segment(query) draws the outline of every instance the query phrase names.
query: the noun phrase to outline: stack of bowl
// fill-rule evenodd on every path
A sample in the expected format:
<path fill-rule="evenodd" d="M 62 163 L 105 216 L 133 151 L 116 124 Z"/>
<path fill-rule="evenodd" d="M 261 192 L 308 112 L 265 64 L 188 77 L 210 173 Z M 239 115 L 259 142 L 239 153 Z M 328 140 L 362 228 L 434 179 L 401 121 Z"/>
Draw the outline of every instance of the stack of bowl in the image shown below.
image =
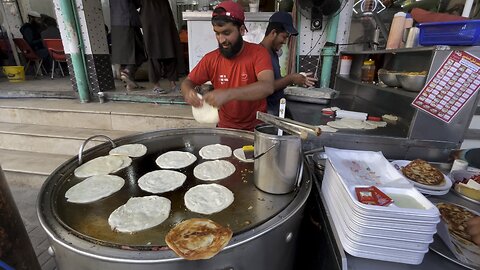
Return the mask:
<path fill-rule="evenodd" d="M 400 85 L 404 90 L 418 92 L 422 90 L 425 84 L 426 78 L 426 73 L 424 72 L 408 72 L 406 73 L 400 73 L 396 75 L 397 79 L 400 84 Z"/>
<path fill-rule="evenodd" d="M 403 72 L 391 71 L 384 69 L 378 69 L 378 77 L 381 82 L 387 86 L 392 87 L 400 87 L 404 89 L 404 90 L 418 92 L 423 89 L 426 79 L 426 72 Z"/>
<path fill-rule="evenodd" d="M 389 71 L 385 69 L 379 69 L 378 72 L 378 77 L 381 82 L 388 86 L 393 87 L 399 87 L 400 85 L 400 84 L 397 79 L 397 74 L 399 74 L 399 72 Z"/>

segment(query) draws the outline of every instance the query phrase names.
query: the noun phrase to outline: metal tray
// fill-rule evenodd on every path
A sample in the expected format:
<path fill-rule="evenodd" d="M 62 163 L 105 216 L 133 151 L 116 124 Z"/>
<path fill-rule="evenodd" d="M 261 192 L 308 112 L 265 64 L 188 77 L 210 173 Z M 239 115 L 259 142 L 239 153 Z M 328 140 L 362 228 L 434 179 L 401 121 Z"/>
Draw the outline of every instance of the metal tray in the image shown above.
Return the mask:
<path fill-rule="evenodd" d="M 434 252 L 447 259 L 464 267 L 467 269 L 476 270 L 473 266 L 470 266 L 459 261 L 449 249 L 440 237 L 436 234 L 435 233 L 433 243 L 430 244 L 429 248 Z"/>
<path fill-rule="evenodd" d="M 443 257 L 468 269 L 476 270 L 475 266 L 472 266 L 464 263 L 457 259 L 454 254 L 450 251 L 449 247 L 445 244 L 441 238 L 438 233 L 434 235 L 434 242 L 430 243 L 429 249 L 433 251 Z M 471 205 L 466 205 L 460 201 L 453 197 L 448 198 L 444 197 L 443 198 L 431 197 L 428 198 L 433 204 L 442 203 L 442 202 L 449 203 L 466 208 L 470 211 L 477 213 L 475 210 L 471 209 Z"/>
<path fill-rule="evenodd" d="M 480 205 L 480 201 L 478 201 L 474 199 L 468 197 L 455 190 L 454 188 L 455 182 L 452 186 L 451 191 L 456 195 L 464 199 L 474 203 Z"/>

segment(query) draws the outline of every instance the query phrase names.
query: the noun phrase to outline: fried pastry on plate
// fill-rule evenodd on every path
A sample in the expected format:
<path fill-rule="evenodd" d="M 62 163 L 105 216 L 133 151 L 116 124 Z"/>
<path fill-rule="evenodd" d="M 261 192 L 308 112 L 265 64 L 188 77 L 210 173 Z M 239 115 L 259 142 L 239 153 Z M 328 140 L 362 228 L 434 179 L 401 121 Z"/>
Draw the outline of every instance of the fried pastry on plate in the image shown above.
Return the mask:
<path fill-rule="evenodd" d="M 404 175 L 411 180 L 421 184 L 428 185 L 440 185 L 445 182 L 445 178 L 443 174 L 439 170 L 432 166 L 427 162 L 423 160 L 419 159 L 415 159 L 407 165 L 401 169 Z"/>

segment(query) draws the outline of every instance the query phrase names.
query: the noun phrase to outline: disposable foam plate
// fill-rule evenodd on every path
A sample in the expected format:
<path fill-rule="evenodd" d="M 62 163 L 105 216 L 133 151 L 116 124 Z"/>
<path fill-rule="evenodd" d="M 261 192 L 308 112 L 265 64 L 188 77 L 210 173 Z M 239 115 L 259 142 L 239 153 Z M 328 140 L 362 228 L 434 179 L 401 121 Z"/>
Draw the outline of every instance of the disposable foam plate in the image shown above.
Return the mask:
<path fill-rule="evenodd" d="M 358 211 L 364 211 L 370 213 L 377 213 L 382 216 L 394 218 L 399 216 L 408 216 L 414 220 L 425 220 L 429 218 L 433 221 L 438 220 L 439 212 L 437 208 L 427 199 L 419 192 L 413 188 L 404 188 L 410 192 L 416 193 L 414 197 L 425 209 L 416 209 L 392 207 L 385 207 L 374 205 L 367 205 L 362 203 L 358 201 L 354 192 L 354 186 L 348 186 L 342 179 L 334 169 L 332 165 L 328 159 L 327 161 L 324 176 L 324 180 L 331 178 L 330 181 L 337 181 L 343 185 L 344 189 L 346 189 L 350 200 L 354 202 Z"/>
<path fill-rule="evenodd" d="M 341 227 L 337 226 L 340 222 L 337 216 L 332 213 L 332 218 L 335 225 L 335 229 L 340 239 L 341 244 L 345 251 L 354 256 L 359 257 L 371 259 L 387 261 L 400 263 L 413 264 L 419 264 L 423 261 L 424 253 L 418 252 L 412 252 L 407 256 L 397 256 L 397 254 L 390 251 L 374 251 L 374 252 L 364 249 L 360 249 L 350 242 L 345 236 L 344 232 Z M 328 199 L 326 202 L 329 209 L 335 209 Z"/>
<path fill-rule="evenodd" d="M 335 209 L 330 210 L 335 213 L 351 230 L 360 235 L 373 236 L 388 238 L 402 239 L 412 241 L 430 242 L 433 238 L 433 234 L 437 231 L 435 225 L 431 232 L 420 232 L 402 229 L 385 227 L 384 226 L 380 227 L 372 226 L 368 224 L 362 224 L 351 218 L 347 218 L 346 214 L 341 212 L 344 211 L 343 206 L 338 204 L 338 197 L 335 205 Z M 325 196 L 331 199 L 327 191 L 329 187 L 322 185 L 322 189 Z"/>
<path fill-rule="evenodd" d="M 407 216 L 399 214 L 394 218 L 387 216 L 383 213 L 379 213 L 370 211 L 366 211 L 357 208 L 357 206 L 346 193 L 347 192 L 341 189 L 344 188 L 333 185 L 332 184 L 332 188 L 339 198 L 343 198 L 344 199 L 340 202 L 349 208 L 353 214 L 359 218 L 367 219 L 384 223 L 394 223 L 403 226 L 425 226 L 430 227 L 435 226 L 440 220 L 440 218 L 430 219 L 430 218 L 422 220 L 422 219 L 418 220 L 410 219 L 410 216 Z M 327 184 L 331 184 L 327 179 Z"/>
<path fill-rule="evenodd" d="M 371 227 L 384 228 L 396 229 L 400 231 L 406 231 L 422 233 L 429 233 L 434 234 L 436 231 L 436 226 L 438 222 L 429 222 L 424 223 L 418 222 L 412 223 L 407 219 L 394 219 L 378 218 L 364 213 L 360 214 L 356 212 L 352 209 L 347 200 L 341 200 L 338 204 L 344 211 L 349 220 L 357 224 Z M 334 193 L 338 199 L 341 195 L 334 189 L 336 188 L 332 188 L 328 191 Z"/>
<path fill-rule="evenodd" d="M 418 241 L 418 238 L 410 240 L 403 238 L 393 238 L 390 234 L 387 236 L 370 235 L 362 234 L 357 232 L 353 229 L 349 227 L 347 222 L 341 222 L 342 220 L 345 221 L 345 217 L 336 209 L 331 209 L 340 221 L 339 224 L 335 224 L 335 226 L 341 226 L 346 236 L 353 241 L 357 243 L 366 243 L 374 245 L 381 247 L 390 247 L 422 252 L 426 250 L 431 242 L 433 242 L 433 233 L 430 241 Z M 329 196 L 328 200 L 331 202 L 331 198 Z"/>
<path fill-rule="evenodd" d="M 452 186 L 452 182 L 450 178 L 446 175 L 442 173 L 444 175 L 445 181 L 442 185 L 434 186 L 421 184 L 412 180 L 411 180 L 404 176 L 407 180 L 414 184 L 415 187 L 418 187 L 424 190 L 441 191 L 449 190 Z M 404 167 L 410 163 L 412 161 L 406 160 L 396 160 L 391 162 L 391 164 L 403 175 L 402 171 L 401 173 L 401 168 Z"/>
<path fill-rule="evenodd" d="M 431 223 L 431 224 L 440 222 L 438 209 L 434 209 L 433 213 L 437 212 L 438 214 L 431 216 L 419 215 L 415 215 L 415 213 L 411 213 L 405 212 L 397 213 L 387 212 L 384 208 L 389 208 L 391 207 L 371 206 L 370 205 L 370 209 L 365 209 L 358 205 L 359 203 L 356 198 L 354 199 L 350 196 L 349 192 L 345 190 L 344 186 L 338 181 L 334 181 L 324 178 L 324 182 L 328 183 L 332 183 L 335 188 L 341 195 L 342 200 L 346 201 L 350 206 L 352 210 L 359 214 L 367 215 L 370 217 L 389 219 L 393 222 L 406 223 L 414 224 L 421 223 Z M 358 204 L 355 202 L 357 200 Z M 411 189 L 415 190 L 414 188 Z"/>
<path fill-rule="evenodd" d="M 393 250 L 397 250 L 401 252 L 427 252 L 428 244 L 422 249 L 418 251 L 410 250 L 409 248 L 405 248 L 392 245 L 389 243 L 382 245 L 372 245 L 372 243 L 364 242 L 360 241 L 356 241 L 352 238 L 348 237 L 347 230 L 347 226 L 343 226 L 345 220 L 342 217 L 342 213 L 341 215 L 337 208 L 332 208 L 334 209 L 329 208 L 335 218 L 335 226 L 341 227 L 342 232 L 346 238 L 352 245 L 352 246 L 357 245 L 363 246 L 364 250 L 379 251 L 378 249 Z M 331 206 L 335 205 L 331 201 L 332 198 L 330 197 L 327 204 Z M 395 254 L 398 255 L 398 253 Z"/>
<path fill-rule="evenodd" d="M 439 191 L 424 189 L 423 189 L 419 187 L 415 187 L 420 193 L 428 195 L 441 196 L 446 194 L 450 191 L 447 189 L 448 190 Z"/>

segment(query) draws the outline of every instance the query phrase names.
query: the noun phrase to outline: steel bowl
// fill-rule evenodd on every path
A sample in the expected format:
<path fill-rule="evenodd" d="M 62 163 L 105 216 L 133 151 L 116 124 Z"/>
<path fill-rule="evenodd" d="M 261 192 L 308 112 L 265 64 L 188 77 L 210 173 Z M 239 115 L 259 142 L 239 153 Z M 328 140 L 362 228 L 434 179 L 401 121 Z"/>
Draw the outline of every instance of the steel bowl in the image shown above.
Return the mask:
<path fill-rule="evenodd" d="M 420 75 L 414 74 L 416 75 L 410 74 L 397 74 L 396 76 L 398 81 L 400 85 L 404 90 L 417 92 L 421 91 L 425 84 L 426 79 L 426 75 Z"/>
<path fill-rule="evenodd" d="M 378 73 L 378 77 L 380 81 L 384 83 L 386 85 L 392 87 L 399 87 L 400 85 L 400 84 L 397 79 L 396 75 L 400 73 L 396 72 L 389 71 L 385 69 L 379 69 Z"/>

